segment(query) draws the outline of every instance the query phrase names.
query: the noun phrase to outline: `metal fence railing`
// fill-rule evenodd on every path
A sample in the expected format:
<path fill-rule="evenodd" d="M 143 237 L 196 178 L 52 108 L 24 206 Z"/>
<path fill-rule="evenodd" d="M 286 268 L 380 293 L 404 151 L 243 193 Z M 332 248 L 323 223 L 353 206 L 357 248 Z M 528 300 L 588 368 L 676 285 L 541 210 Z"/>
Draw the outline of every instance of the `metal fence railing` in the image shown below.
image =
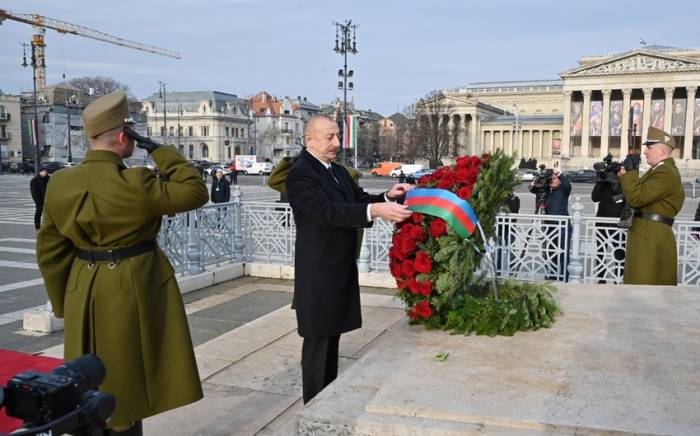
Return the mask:
<path fill-rule="evenodd" d="M 616 228 L 617 219 L 582 216 L 583 205 L 576 196 L 570 208 L 574 213 L 570 216 L 560 216 L 517 214 L 499 214 L 496 222 L 495 259 L 497 275 L 501 277 L 514 277 L 526 280 L 547 280 L 592 283 L 622 283 L 627 230 Z M 285 203 L 257 202 L 243 202 L 239 186 L 233 186 L 232 191 L 233 202 L 206 206 L 194 211 L 164 217 L 158 240 L 177 272 L 191 274 L 199 273 L 209 266 L 235 261 L 250 261 L 293 265 L 296 229 L 291 207 Z M 676 236 L 678 255 L 678 284 L 700 286 L 700 223 L 692 221 L 676 221 L 673 226 Z M 365 229 L 361 252 L 358 264 L 360 271 L 388 271 L 389 251 L 392 241 L 393 224 L 378 219 L 371 228 Z"/>

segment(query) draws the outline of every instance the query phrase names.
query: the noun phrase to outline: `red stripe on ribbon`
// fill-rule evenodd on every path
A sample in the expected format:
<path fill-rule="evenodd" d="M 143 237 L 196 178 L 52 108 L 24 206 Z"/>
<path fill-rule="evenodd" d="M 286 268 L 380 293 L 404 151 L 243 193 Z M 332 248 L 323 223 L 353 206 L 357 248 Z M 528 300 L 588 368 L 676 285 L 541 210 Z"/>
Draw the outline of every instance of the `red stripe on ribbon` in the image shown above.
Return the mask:
<path fill-rule="evenodd" d="M 414 205 L 426 205 L 439 207 L 448 211 L 463 225 L 467 228 L 470 233 L 473 233 L 475 229 L 475 225 L 474 223 L 463 210 L 460 206 L 448 200 L 439 197 L 417 196 L 406 201 L 405 205 L 409 206 Z"/>

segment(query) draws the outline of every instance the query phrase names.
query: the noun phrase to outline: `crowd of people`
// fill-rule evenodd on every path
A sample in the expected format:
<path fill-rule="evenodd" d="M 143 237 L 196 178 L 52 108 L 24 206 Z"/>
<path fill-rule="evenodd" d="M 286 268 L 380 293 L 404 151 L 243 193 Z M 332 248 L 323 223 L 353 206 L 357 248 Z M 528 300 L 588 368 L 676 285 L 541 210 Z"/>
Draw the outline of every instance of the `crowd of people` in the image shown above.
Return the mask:
<path fill-rule="evenodd" d="M 84 124 L 91 146 L 82 164 L 49 176 L 44 168 L 29 183 L 36 206 L 37 259 L 54 312 L 65 321 L 65 359 L 72 359 L 89 352 L 100 356 L 108 371 L 102 388 L 116 395 L 118 405 L 105 434 L 140 435 L 142 419 L 201 399 L 202 393 L 182 298 L 168 259 L 155 242 L 162 216 L 195 209 L 207 202 L 222 203 L 230 201 L 230 184 L 237 182 L 235 168 L 229 181 L 221 170 L 215 171 L 209 194 L 201 174 L 172 147 L 163 146 L 132 134 L 126 95 L 118 91 L 93 101 L 83 112 Z M 413 214 L 399 201 L 414 187 L 402 172 L 398 183 L 382 194 L 368 194 L 357 184 L 357 172 L 334 162 L 339 148 L 338 125 L 326 116 L 313 116 L 306 124 L 304 149 L 296 159 L 283 161 L 270 179 L 270 185 L 287 195 L 297 225 L 293 308 L 296 312 L 298 333 L 303 339 L 301 354 L 303 400 L 306 404 L 337 377 L 339 336 L 362 326 L 357 264 L 363 229 L 372 226 L 377 217 L 398 224 Z M 640 178 L 634 159 L 627 158 L 618 175 L 625 202 L 636 210 L 627 241 L 624 280 L 625 284 L 676 285 L 676 246 L 671 224 L 685 201 L 679 173 L 671 155 L 675 140 L 665 132 L 650 126 L 644 154 L 650 167 Z M 568 202 L 572 188 L 567 177 L 553 171 L 548 181 L 545 215 L 568 215 Z M 623 207 L 609 183 L 597 181 L 590 198 L 599 203 L 597 217 L 618 217 Z M 144 148 L 158 165 L 160 178 L 145 168 L 126 168 L 122 160 L 132 155 L 135 146 Z M 549 235 L 557 246 L 568 248 L 571 233 L 559 228 Z M 507 201 L 508 211 L 517 213 L 520 201 L 514 195 Z"/>

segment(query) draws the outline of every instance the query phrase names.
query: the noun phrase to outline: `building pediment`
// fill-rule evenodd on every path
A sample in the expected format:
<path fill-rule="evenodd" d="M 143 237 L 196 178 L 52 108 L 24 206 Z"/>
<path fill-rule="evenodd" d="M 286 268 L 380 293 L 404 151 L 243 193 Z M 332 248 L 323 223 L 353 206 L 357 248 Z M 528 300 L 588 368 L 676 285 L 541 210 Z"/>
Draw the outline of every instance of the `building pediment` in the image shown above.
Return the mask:
<path fill-rule="evenodd" d="M 563 72 L 561 78 L 613 75 L 649 74 L 656 73 L 668 73 L 700 71 L 700 62 L 692 60 L 669 56 L 650 53 L 639 52 L 628 54 L 592 65 L 587 65 Z"/>

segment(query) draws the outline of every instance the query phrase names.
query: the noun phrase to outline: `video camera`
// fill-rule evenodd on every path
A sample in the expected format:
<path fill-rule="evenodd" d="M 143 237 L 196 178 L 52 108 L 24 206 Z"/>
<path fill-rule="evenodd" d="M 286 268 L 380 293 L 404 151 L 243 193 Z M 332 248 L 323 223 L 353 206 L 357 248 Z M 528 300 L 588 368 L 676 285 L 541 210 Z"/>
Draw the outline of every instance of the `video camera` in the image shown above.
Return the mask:
<path fill-rule="evenodd" d="M 613 194 L 612 200 L 616 203 L 621 203 L 625 201 L 624 194 L 619 179 L 618 174 L 621 168 L 623 168 L 623 164 L 612 160 L 612 154 L 609 153 L 602 161 L 594 164 L 594 168 L 596 172 L 596 183 L 609 183 Z M 626 204 L 625 204 L 621 212 L 620 219 L 617 224 L 617 227 L 630 229 L 632 225 L 634 210 Z M 638 158 L 635 163 L 638 167 Z"/>
<path fill-rule="evenodd" d="M 539 167 L 539 172 L 534 177 L 531 184 L 530 189 L 531 192 L 536 195 L 536 201 L 535 214 L 540 213 L 540 211 L 544 212 L 547 206 L 549 197 L 551 193 L 551 188 L 550 184 L 554 176 L 554 172 L 553 169 L 546 169 L 546 165 L 542 164 Z"/>
<path fill-rule="evenodd" d="M 103 382 L 106 372 L 104 365 L 98 356 L 88 354 L 64 364 L 47 373 L 30 370 L 16 375 L 9 380 L 6 387 L 1 389 L 0 407 L 4 407 L 7 415 L 24 421 L 24 428 L 11 436 L 58 434 L 67 433 L 80 436 L 95 435 L 102 435 L 107 421 L 116 407 L 115 395 L 95 390 Z"/>

